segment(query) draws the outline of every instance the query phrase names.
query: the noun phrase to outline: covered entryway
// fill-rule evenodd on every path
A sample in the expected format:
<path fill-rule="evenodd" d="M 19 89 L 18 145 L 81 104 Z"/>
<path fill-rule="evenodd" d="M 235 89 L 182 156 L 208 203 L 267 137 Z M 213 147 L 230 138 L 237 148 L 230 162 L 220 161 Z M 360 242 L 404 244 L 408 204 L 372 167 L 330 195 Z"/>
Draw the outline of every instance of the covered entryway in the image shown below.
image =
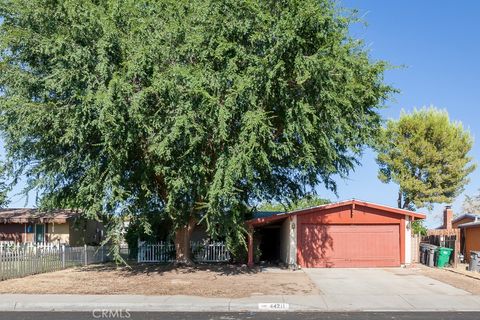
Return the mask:
<path fill-rule="evenodd" d="M 304 224 L 301 231 L 302 239 L 302 243 L 300 247 L 301 253 L 304 258 L 304 267 L 321 267 L 325 268 L 338 267 L 387 267 L 400 266 L 400 258 L 399 225 L 332 225 Z"/>
<path fill-rule="evenodd" d="M 281 225 L 269 225 L 261 229 L 260 229 L 257 236 L 259 240 L 260 257 L 260 261 L 266 263 L 271 263 L 275 264 L 281 261 Z"/>

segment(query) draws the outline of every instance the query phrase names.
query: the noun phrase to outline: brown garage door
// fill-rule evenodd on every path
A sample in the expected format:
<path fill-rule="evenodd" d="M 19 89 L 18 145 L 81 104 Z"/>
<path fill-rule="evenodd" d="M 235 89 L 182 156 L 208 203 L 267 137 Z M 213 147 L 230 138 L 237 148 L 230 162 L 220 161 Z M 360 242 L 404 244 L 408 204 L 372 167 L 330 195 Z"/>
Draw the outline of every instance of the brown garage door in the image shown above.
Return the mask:
<path fill-rule="evenodd" d="M 301 245 L 300 249 L 303 257 L 303 267 L 375 267 L 400 266 L 399 225 L 331 225 L 303 224 L 301 232 Z"/>

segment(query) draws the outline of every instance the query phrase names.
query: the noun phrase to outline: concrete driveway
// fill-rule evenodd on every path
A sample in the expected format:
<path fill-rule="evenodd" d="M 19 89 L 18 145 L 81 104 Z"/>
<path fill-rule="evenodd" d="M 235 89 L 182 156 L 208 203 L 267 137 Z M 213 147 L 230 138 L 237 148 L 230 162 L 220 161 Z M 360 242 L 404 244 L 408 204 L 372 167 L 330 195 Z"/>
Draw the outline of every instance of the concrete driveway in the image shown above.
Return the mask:
<path fill-rule="evenodd" d="M 418 274 L 415 269 L 396 268 L 376 269 L 303 269 L 315 284 L 321 292 L 320 296 L 326 310 L 360 310 L 364 311 L 373 310 L 396 310 L 401 311 L 412 310 L 423 310 L 427 311 L 438 310 L 461 311 L 480 310 L 480 297 L 442 282 Z"/>

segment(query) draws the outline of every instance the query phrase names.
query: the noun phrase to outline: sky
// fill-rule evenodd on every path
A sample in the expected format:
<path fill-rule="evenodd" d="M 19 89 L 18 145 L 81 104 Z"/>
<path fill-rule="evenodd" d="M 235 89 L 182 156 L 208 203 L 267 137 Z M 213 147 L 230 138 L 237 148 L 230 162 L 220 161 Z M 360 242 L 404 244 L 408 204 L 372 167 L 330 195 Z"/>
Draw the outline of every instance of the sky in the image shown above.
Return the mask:
<path fill-rule="evenodd" d="M 470 0 L 458 1 L 434 0 L 410 0 L 394 1 L 372 0 L 344 0 L 340 2 L 345 7 L 358 9 L 367 25 L 359 24 L 352 27 L 351 32 L 353 36 L 363 39 L 369 49 L 372 59 L 385 60 L 396 66 L 404 66 L 387 71 L 385 81 L 401 91 L 385 104 L 389 107 L 381 112 L 385 119 L 398 119 L 402 108 L 407 112 L 419 107 L 432 105 L 447 110 L 452 120 L 461 121 L 465 128 L 469 130 L 475 139 L 475 143 L 471 153 L 477 164 L 480 159 L 480 38 L 480 26 L 478 22 L 478 12 L 480 12 L 480 1 Z M 366 151 L 361 161 L 362 165 L 344 181 L 338 179 L 338 197 L 320 188 L 319 193 L 335 201 L 354 198 L 392 206 L 396 206 L 398 187 L 393 184 L 383 184 L 377 178 L 378 166 L 375 161 L 375 154 L 371 151 Z M 480 188 L 480 168 L 470 175 L 470 183 L 465 187 L 465 192 L 452 203 L 454 212 L 460 214 L 465 194 L 476 194 Z M 439 204 L 431 211 L 424 209 L 417 210 L 427 215 L 427 226 L 434 227 L 440 225 L 442 212 L 445 204 Z"/>
<path fill-rule="evenodd" d="M 359 24 L 352 27 L 351 32 L 353 36 L 364 39 L 374 60 L 386 60 L 394 66 L 404 66 L 386 72 L 385 81 L 401 91 L 385 104 L 389 107 L 380 112 L 385 119 L 398 119 L 401 110 L 411 111 L 416 107 L 433 105 L 448 111 L 452 120 L 461 121 L 474 137 L 480 137 L 480 109 L 478 105 L 480 98 L 480 60 L 480 27 L 476 21 L 480 7 L 480 1 L 472 0 L 457 1 L 435 0 L 409 0 L 395 1 L 373 0 L 342 0 L 340 4 L 346 7 L 358 9 L 367 25 Z M 338 180 L 338 196 L 322 188 L 318 190 L 321 195 L 334 201 L 354 198 L 392 206 L 396 206 L 398 187 L 393 184 L 383 184 L 377 178 L 378 167 L 375 161 L 375 154 L 367 149 L 361 160 L 362 164 L 345 180 Z M 480 188 L 480 168 L 470 175 L 471 180 L 464 193 L 453 202 L 454 212 L 460 213 L 465 194 L 476 194 Z M 441 214 L 445 204 L 439 204 L 431 211 L 420 209 L 419 211 L 427 214 L 427 226 L 433 227 L 441 224 Z M 11 194 L 12 200 L 10 207 L 34 206 L 34 194 L 28 199 L 17 194 L 23 185 L 19 185 Z M 479 139 L 475 144 L 471 154 L 477 162 L 480 157 Z"/>

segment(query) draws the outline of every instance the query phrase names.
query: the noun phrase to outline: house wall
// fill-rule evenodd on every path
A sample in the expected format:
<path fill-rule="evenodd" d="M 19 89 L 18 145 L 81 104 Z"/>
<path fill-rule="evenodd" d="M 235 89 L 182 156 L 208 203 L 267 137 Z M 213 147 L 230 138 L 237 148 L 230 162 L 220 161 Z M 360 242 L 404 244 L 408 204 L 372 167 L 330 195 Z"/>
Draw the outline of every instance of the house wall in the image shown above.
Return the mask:
<path fill-rule="evenodd" d="M 280 254 L 281 261 L 287 265 L 288 267 L 295 268 L 297 264 L 296 257 L 297 259 L 296 247 L 297 249 L 297 234 L 295 229 L 296 225 L 297 217 L 293 216 L 286 219 L 283 223 L 281 227 L 281 233 L 280 242 L 281 247 Z"/>
<path fill-rule="evenodd" d="M 26 224 L 28 225 L 22 224 L 24 230 L 26 226 L 30 225 L 31 226 L 30 230 L 28 227 L 26 229 L 27 229 L 27 233 L 24 236 L 24 240 L 22 241 L 29 243 L 34 242 L 35 230 L 34 232 L 35 226 L 35 224 Z M 30 233 L 29 230 L 32 231 Z"/>
<path fill-rule="evenodd" d="M 0 224 L 0 241 L 6 241 L 23 242 L 24 240 L 24 224 L 14 224 L 9 223 L 5 224 Z"/>
<path fill-rule="evenodd" d="M 296 226 L 296 216 L 293 216 L 286 219 L 283 223 L 281 227 L 281 235 L 280 239 L 281 245 L 281 249 L 280 253 L 281 261 L 286 265 L 291 268 L 295 268 L 297 264 L 296 257 L 297 256 L 296 251 L 297 245 L 296 241 L 297 237 L 295 228 Z"/>
<path fill-rule="evenodd" d="M 403 262 L 407 265 L 412 263 L 412 234 L 410 217 L 406 217 L 405 220 L 405 262 Z"/>
<path fill-rule="evenodd" d="M 206 226 L 202 224 L 200 225 L 196 225 L 192 233 L 191 237 L 191 241 L 192 241 L 196 242 L 205 240 L 210 238 L 208 234 L 207 235 Z"/>
<path fill-rule="evenodd" d="M 468 263 L 469 261 L 470 263 L 470 251 L 480 251 L 480 227 L 472 227 L 470 228 L 466 228 L 464 229 L 465 233 L 465 257 Z"/>
<path fill-rule="evenodd" d="M 69 242 L 69 225 L 68 223 L 58 224 L 51 223 L 47 224 L 47 229 L 46 237 L 48 242 L 59 242 L 64 244 L 68 244 Z"/>
<path fill-rule="evenodd" d="M 35 233 L 34 232 L 35 224 L 10 223 L 6 224 L 0 224 L 0 241 L 10 241 L 19 242 L 23 243 L 34 242 L 34 237 Z"/>
<path fill-rule="evenodd" d="M 69 229 L 69 243 L 71 246 L 92 245 L 99 245 L 103 239 L 103 235 L 104 229 L 102 223 L 94 220 L 77 217 L 78 218 L 73 218 L 68 221 Z"/>

